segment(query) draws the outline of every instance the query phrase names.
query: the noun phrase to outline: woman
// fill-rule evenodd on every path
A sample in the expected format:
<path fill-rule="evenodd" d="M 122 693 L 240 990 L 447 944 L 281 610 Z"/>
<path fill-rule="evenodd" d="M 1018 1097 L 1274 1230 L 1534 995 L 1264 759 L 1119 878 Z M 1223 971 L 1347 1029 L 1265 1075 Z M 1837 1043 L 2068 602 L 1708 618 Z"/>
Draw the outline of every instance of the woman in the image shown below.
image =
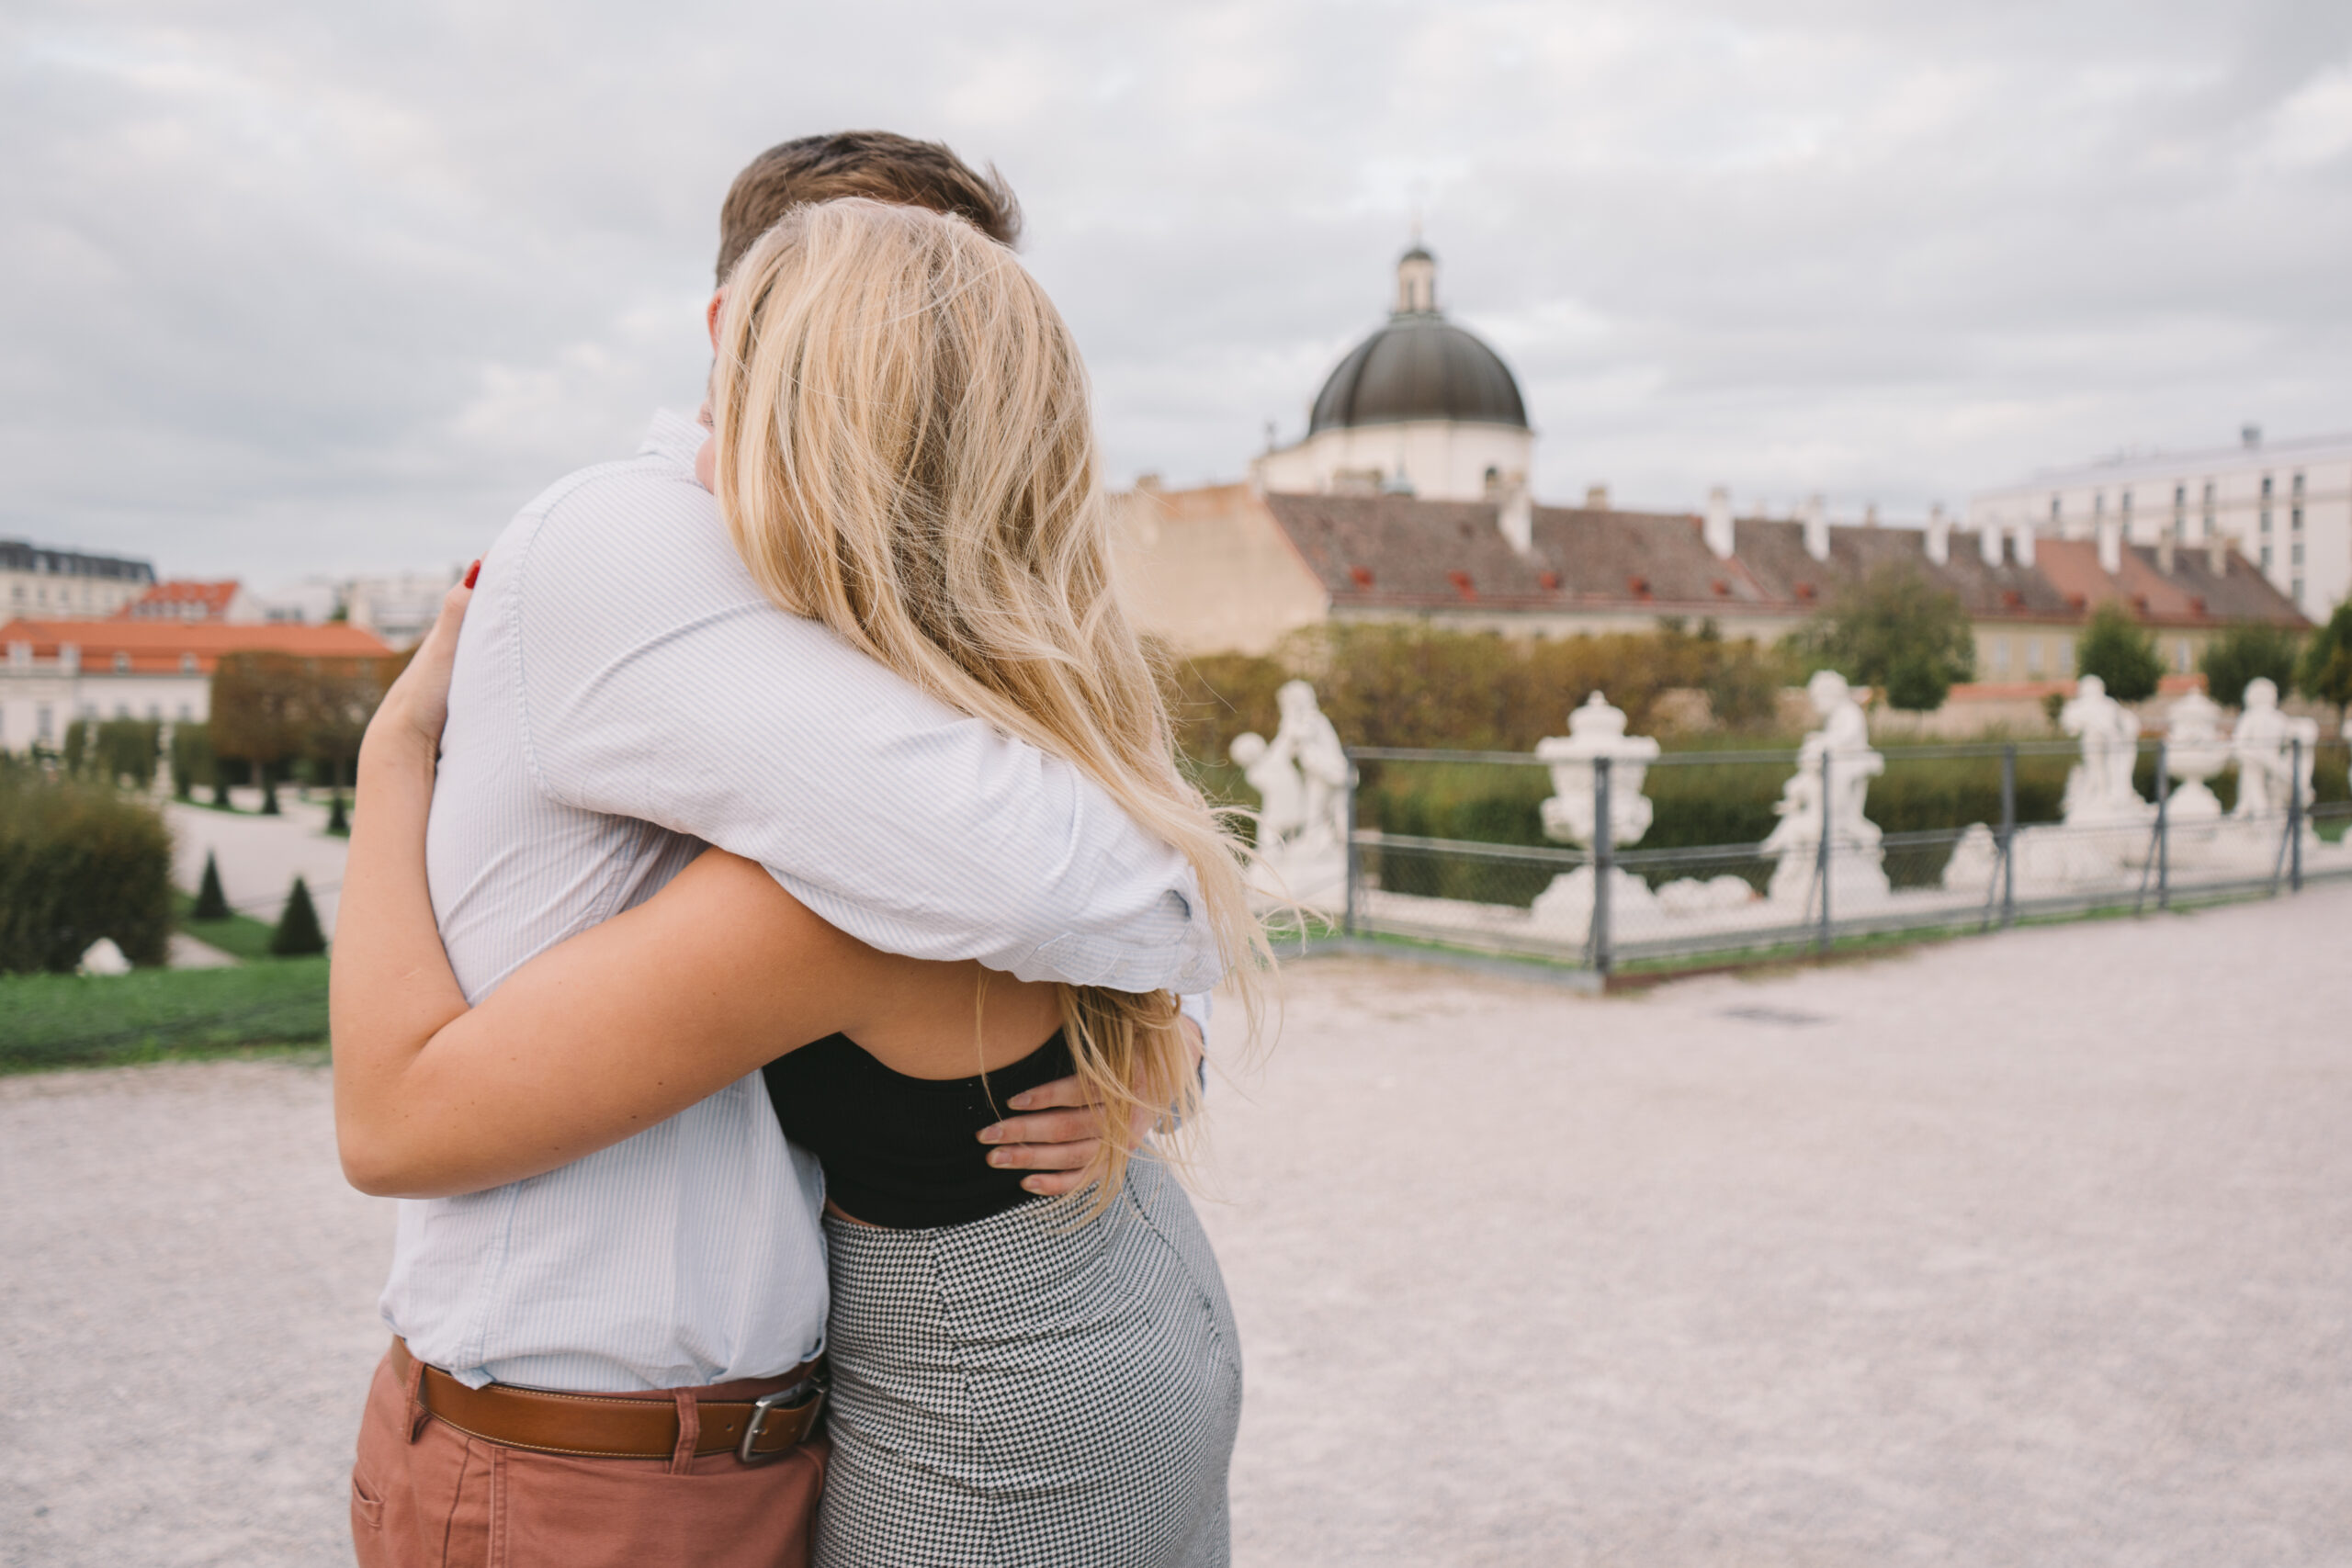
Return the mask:
<path fill-rule="evenodd" d="M 756 865 L 709 851 L 650 901 L 539 956 L 469 1011 L 439 945 L 425 885 L 423 837 L 448 675 L 446 624 L 370 725 L 348 887 L 334 994 L 338 1129 L 347 1171 L 368 1190 L 430 1196 L 523 1179 L 626 1138 L 765 1065 L 779 1121 L 826 1166 L 831 1274 L 832 1455 L 816 1553 L 820 1563 L 1209 1563 L 1226 1561 L 1225 1473 L 1239 1403 L 1238 1347 L 1215 1261 L 1183 1196 L 1127 1115 L 1105 1117 L 1102 1164 L 1089 1197 L 1070 1204 L 1025 1201 L 1018 1171 L 990 1170 L 972 1137 L 1008 1096 L 1075 1070 L 1105 1106 L 1152 1109 L 1164 1132 L 1190 1122 L 1198 1088 L 1171 998 L 1023 984 L 964 964 L 930 964 L 871 951 L 812 917 Z M 714 389 L 714 485 L 738 551 L 768 594 L 944 700 L 1089 772 L 1131 815 L 1187 854 L 1227 953 L 1265 952 L 1248 910 L 1238 846 L 1179 773 L 1153 676 L 1113 593 L 1082 367 L 1058 315 L 1010 254 L 957 220 L 863 200 L 800 209 L 762 240 L 729 278 Z"/>

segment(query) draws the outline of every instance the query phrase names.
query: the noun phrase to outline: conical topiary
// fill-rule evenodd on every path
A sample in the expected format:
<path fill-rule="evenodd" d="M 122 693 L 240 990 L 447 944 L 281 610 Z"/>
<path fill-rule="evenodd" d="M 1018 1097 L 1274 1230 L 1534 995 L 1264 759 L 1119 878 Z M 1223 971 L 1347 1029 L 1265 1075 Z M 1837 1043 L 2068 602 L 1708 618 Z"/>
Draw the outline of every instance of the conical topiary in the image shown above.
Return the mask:
<path fill-rule="evenodd" d="M 348 836 L 349 828 L 345 797 L 339 785 L 333 794 L 330 817 L 325 830 L 329 835 Z"/>
<path fill-rule="evenodd" d="M 191 917 L 197 920 L 220 920 L 229 918 L 231 911 L 225 898 L 214 855 L 209 851 L 207 860 Z"/>
<path fill-rule="evenodd" d="M 269 950 L 274 956 L 302 956 L 324 953 L 326 945 L 311 897 L 303 879 L 297 874 L 281 918 L 273 933 Z"/>

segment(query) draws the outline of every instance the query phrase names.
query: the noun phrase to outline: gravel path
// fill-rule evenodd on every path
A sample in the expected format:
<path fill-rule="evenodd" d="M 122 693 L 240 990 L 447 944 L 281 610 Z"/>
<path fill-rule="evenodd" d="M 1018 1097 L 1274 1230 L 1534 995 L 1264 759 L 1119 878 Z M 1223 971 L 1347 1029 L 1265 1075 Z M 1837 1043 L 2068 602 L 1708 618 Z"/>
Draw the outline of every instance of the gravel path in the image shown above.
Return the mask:
<path fill-rule="evenodd" d="M 1293 967 L 1284 1033 L 1263 1072 L 1217 1091 L 1205 1216 L 1223 1253 L 1244 1331 L 1250 1392 L 1235 1481 L 1238 1562 L 1250 1565 L 1399 1563 L 1755 1564 L 2344 1564 L 2352 1548 L 2352 887 L 2199 915 L 2026 931 L 1766 979 L 1710 978 L 1605 1001 L 1400 965 L 1328 960 Z M 0 1079 L 0 1564 L 343 1563 L 345 1464 L 364 1374 L 382 1343 L 373 1314 L 390 1214 L 335 1179 L 322 1068 L 226 1063 Z"/>

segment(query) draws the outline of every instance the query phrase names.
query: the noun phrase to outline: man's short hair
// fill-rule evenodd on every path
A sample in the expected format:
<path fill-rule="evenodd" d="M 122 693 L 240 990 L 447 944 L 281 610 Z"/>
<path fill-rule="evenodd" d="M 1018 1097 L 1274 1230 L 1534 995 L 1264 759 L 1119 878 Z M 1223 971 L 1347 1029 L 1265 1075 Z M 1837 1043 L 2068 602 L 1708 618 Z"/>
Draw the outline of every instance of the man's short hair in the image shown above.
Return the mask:
<path fill-rule="evenodd" d="M 1019 238 L 1023 219 L 1013 192 L 991 164 L 984 175 L 973 170 L 942 143 L 919 141 L 885 131 L 846 131 L 789 140 L 758 155 L 737 175 L 722 205 L 717 276 L 722 286 L 738 259 L 792 207 L 842 197 L 860 197 L 963 217 L 1000 243 L 1013 245 Z"/>

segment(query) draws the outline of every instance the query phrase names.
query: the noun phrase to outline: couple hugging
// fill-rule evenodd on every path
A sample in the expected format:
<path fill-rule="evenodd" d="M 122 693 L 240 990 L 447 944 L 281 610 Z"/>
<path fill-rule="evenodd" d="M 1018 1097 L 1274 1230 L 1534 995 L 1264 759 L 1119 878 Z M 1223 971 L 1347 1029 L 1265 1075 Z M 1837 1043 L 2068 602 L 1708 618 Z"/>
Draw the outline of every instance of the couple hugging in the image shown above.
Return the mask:
<path fill-rule="evenodd" d="M 1205 992 L 1229 971 L 1246 1003 L 1265 947 L 1247 908 L 1239 847 L 1180 773 L 1154 676 L 1114 592 L 1084 370 L 1065 323 L 1009 249 L 1019 222 L 1011 193 L 935 145 L 865 132 L 786 142 L 744 170 L 724 205 L 708 423 L 660 416 L 637 457 L 575 473 L 526 506 L 449 601 L 367 732 L 332 984 L 336 1119 L 345 1173 L 364 1190 L 402 1198 L 384 1315 L 397 1337 L 373 1377 L 352 1479 L 353 1534 L 362 1565 L 1191 1565 L 1227 1562 L 1226 1475 L 1241 1400 L 1238 1343 L 1216 1264 L 1187 1200 L 1150 1143 L 1196 1112 Z"/>

